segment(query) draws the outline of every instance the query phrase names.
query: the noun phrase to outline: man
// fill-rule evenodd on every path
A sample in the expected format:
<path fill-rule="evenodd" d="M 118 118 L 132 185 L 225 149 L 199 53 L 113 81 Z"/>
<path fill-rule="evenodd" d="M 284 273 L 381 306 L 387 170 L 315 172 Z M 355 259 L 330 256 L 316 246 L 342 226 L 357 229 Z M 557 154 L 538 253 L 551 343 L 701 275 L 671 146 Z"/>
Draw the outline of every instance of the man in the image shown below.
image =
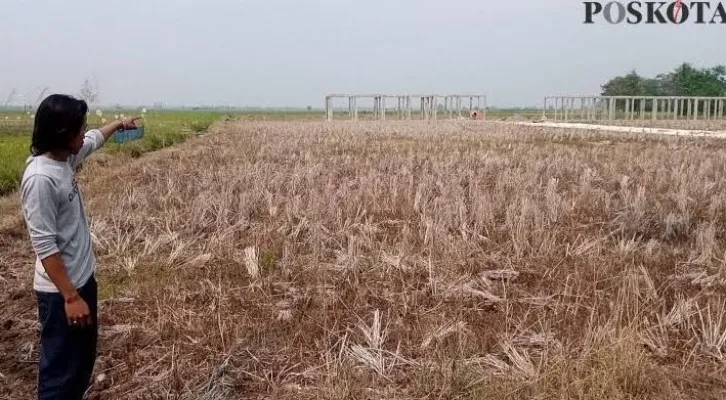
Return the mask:
<path fill-rule="evenodd" d="M 98 331 L 97 308 L 97 290 L 95 278 L 95 263 L 90 232 L 81 193 L 73 174 L 86 157 L 101 147 L 117 131 L 136 127 L 137 118 L 129 117 L 87 132 L 86 117 L 89 108 L 85 102 L 66 95 L 54 94 L 43 100 L 36 113 L 31 148 L 32 155 L 27 160 L 20 188 L 23 212 L 36 258 L 33 286 L 37 299 L 39 321 L 41 326 L 38 389 L 38 399 L 82 399 L 90 381 L 95 361 Z"/>

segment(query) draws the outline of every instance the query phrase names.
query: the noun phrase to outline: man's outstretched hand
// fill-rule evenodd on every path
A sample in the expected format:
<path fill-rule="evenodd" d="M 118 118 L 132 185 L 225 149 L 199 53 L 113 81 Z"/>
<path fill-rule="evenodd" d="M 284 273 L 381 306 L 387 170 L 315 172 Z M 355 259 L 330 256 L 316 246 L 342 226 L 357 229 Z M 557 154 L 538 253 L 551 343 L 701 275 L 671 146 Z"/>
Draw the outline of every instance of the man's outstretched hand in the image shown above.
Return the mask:
<path fill-rule="evenodd" d="M 121 128 L 119 129 L 134 129 L 138 128 L 136 122 L 142 118 L 140 117 L 126 116 L 120 119 L 121 124 Z"/>
<path fill-rule="evenodd" d="M 141 117 L 125 116 L 104 126 L 99 129 L 107 141 L 112 135 L 121 130 L 135 129 L 138 128 L 137 121 L 141 120 Z"/>

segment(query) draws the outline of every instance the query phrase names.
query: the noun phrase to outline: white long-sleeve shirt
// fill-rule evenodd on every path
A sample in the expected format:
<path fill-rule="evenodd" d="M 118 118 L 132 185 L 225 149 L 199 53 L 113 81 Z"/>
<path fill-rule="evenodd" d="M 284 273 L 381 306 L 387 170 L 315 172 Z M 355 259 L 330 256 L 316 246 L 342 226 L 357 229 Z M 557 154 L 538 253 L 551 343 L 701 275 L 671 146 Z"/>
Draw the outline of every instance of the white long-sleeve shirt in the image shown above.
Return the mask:
<path fill-rule="evenodd" d="M 83 286 L 95 271 L 95 258 L 93 252 L 91 236 L 80 189 L 75 179 L 74 173 L 86 157 L 101 147 L 104 142 L 104 135 L 98 130 L 91 130 L 85 134 L 82 149 L 66 161 L 56 161 L 44 155 L 28 157 L 21 183 L 21 196 L 23 212 L 33 248 L 36 254 L 34 282 L 34 289 L 40 292 L 59 292 L 42 265 L 41 260 L 55 253 L 60 253 L 70 279 L 76 288 Z"/>

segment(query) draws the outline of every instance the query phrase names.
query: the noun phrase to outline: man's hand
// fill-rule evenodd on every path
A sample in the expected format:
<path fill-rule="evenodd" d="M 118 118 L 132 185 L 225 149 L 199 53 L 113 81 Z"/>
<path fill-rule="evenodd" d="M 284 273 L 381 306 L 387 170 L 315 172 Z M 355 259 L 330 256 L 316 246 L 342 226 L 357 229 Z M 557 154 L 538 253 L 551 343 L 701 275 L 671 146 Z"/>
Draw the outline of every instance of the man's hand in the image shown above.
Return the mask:
<path fill-rule="evenodd" d="M 86 326 L 92 322 L 88 305 L 81 297 L 67 275 L 65 265 L 59 253 L 56 253 L 41 260 L 45 270 L 53 283 L 55 284 L 64 300 L 64 304 L 66 315 L 68 322 L 71 327 L 81 327 Z"/>
<path fill-rule="evenodd" d="M 114 121 L 100 128 L 99 129 L 103 135 L 105 140 L 108 140 L 114 134 L 118 131 L 124 129 L 134 129 L 138 127 L 136 122 L 142 118 L 140 117 L 127 116 L 116 121 Z"/>
<path fill-rule="evenodd" d="M 68 323 L 71 327 L 85 327 L 90 325 L 93 323 L 89 308 L 87 304 L 80 296 L 76 294 L 65 301 L 65 310 Z"/>
<path fill-rule="evenodd" d="M 128 116 L 121 119 L 122 128 L 120 129 L 133 129 L 137 128 L 136 121 L 140 120 L 142 118 L 140 117 L 136 117 Z"/>

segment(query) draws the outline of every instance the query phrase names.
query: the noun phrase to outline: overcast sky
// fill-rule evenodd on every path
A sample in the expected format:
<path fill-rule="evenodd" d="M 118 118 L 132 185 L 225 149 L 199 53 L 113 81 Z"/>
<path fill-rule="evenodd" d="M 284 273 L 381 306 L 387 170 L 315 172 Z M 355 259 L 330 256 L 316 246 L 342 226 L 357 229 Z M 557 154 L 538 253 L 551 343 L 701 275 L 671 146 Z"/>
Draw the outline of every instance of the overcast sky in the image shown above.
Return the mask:
<path fill-rule="evenodd" d="M 232 104 L 238 106 L 323 106 L 325 93 L 355 92 L 438 92 L 485 92 L 492 106 L 540 106 L 545 94 L 596 94 L 607 78 L 634 70 L 649 77 L 670 70 L 683 61 L 707 67 L 726 63 L 723 45 L 726 25 L 611 25 L 601 20 L 595 25 L 584 25 L 585 11 L 582 1 L 564 0 L 207 0 L 0 0 L 0 99 L 2 103 L 14 87 L 33 103 L 41 87 L 48 86 L 52 92 L 77 92 L 85 77 L 98 80 L 102 104 L 148 104 L 158 101 L 171 105 Z"/>

